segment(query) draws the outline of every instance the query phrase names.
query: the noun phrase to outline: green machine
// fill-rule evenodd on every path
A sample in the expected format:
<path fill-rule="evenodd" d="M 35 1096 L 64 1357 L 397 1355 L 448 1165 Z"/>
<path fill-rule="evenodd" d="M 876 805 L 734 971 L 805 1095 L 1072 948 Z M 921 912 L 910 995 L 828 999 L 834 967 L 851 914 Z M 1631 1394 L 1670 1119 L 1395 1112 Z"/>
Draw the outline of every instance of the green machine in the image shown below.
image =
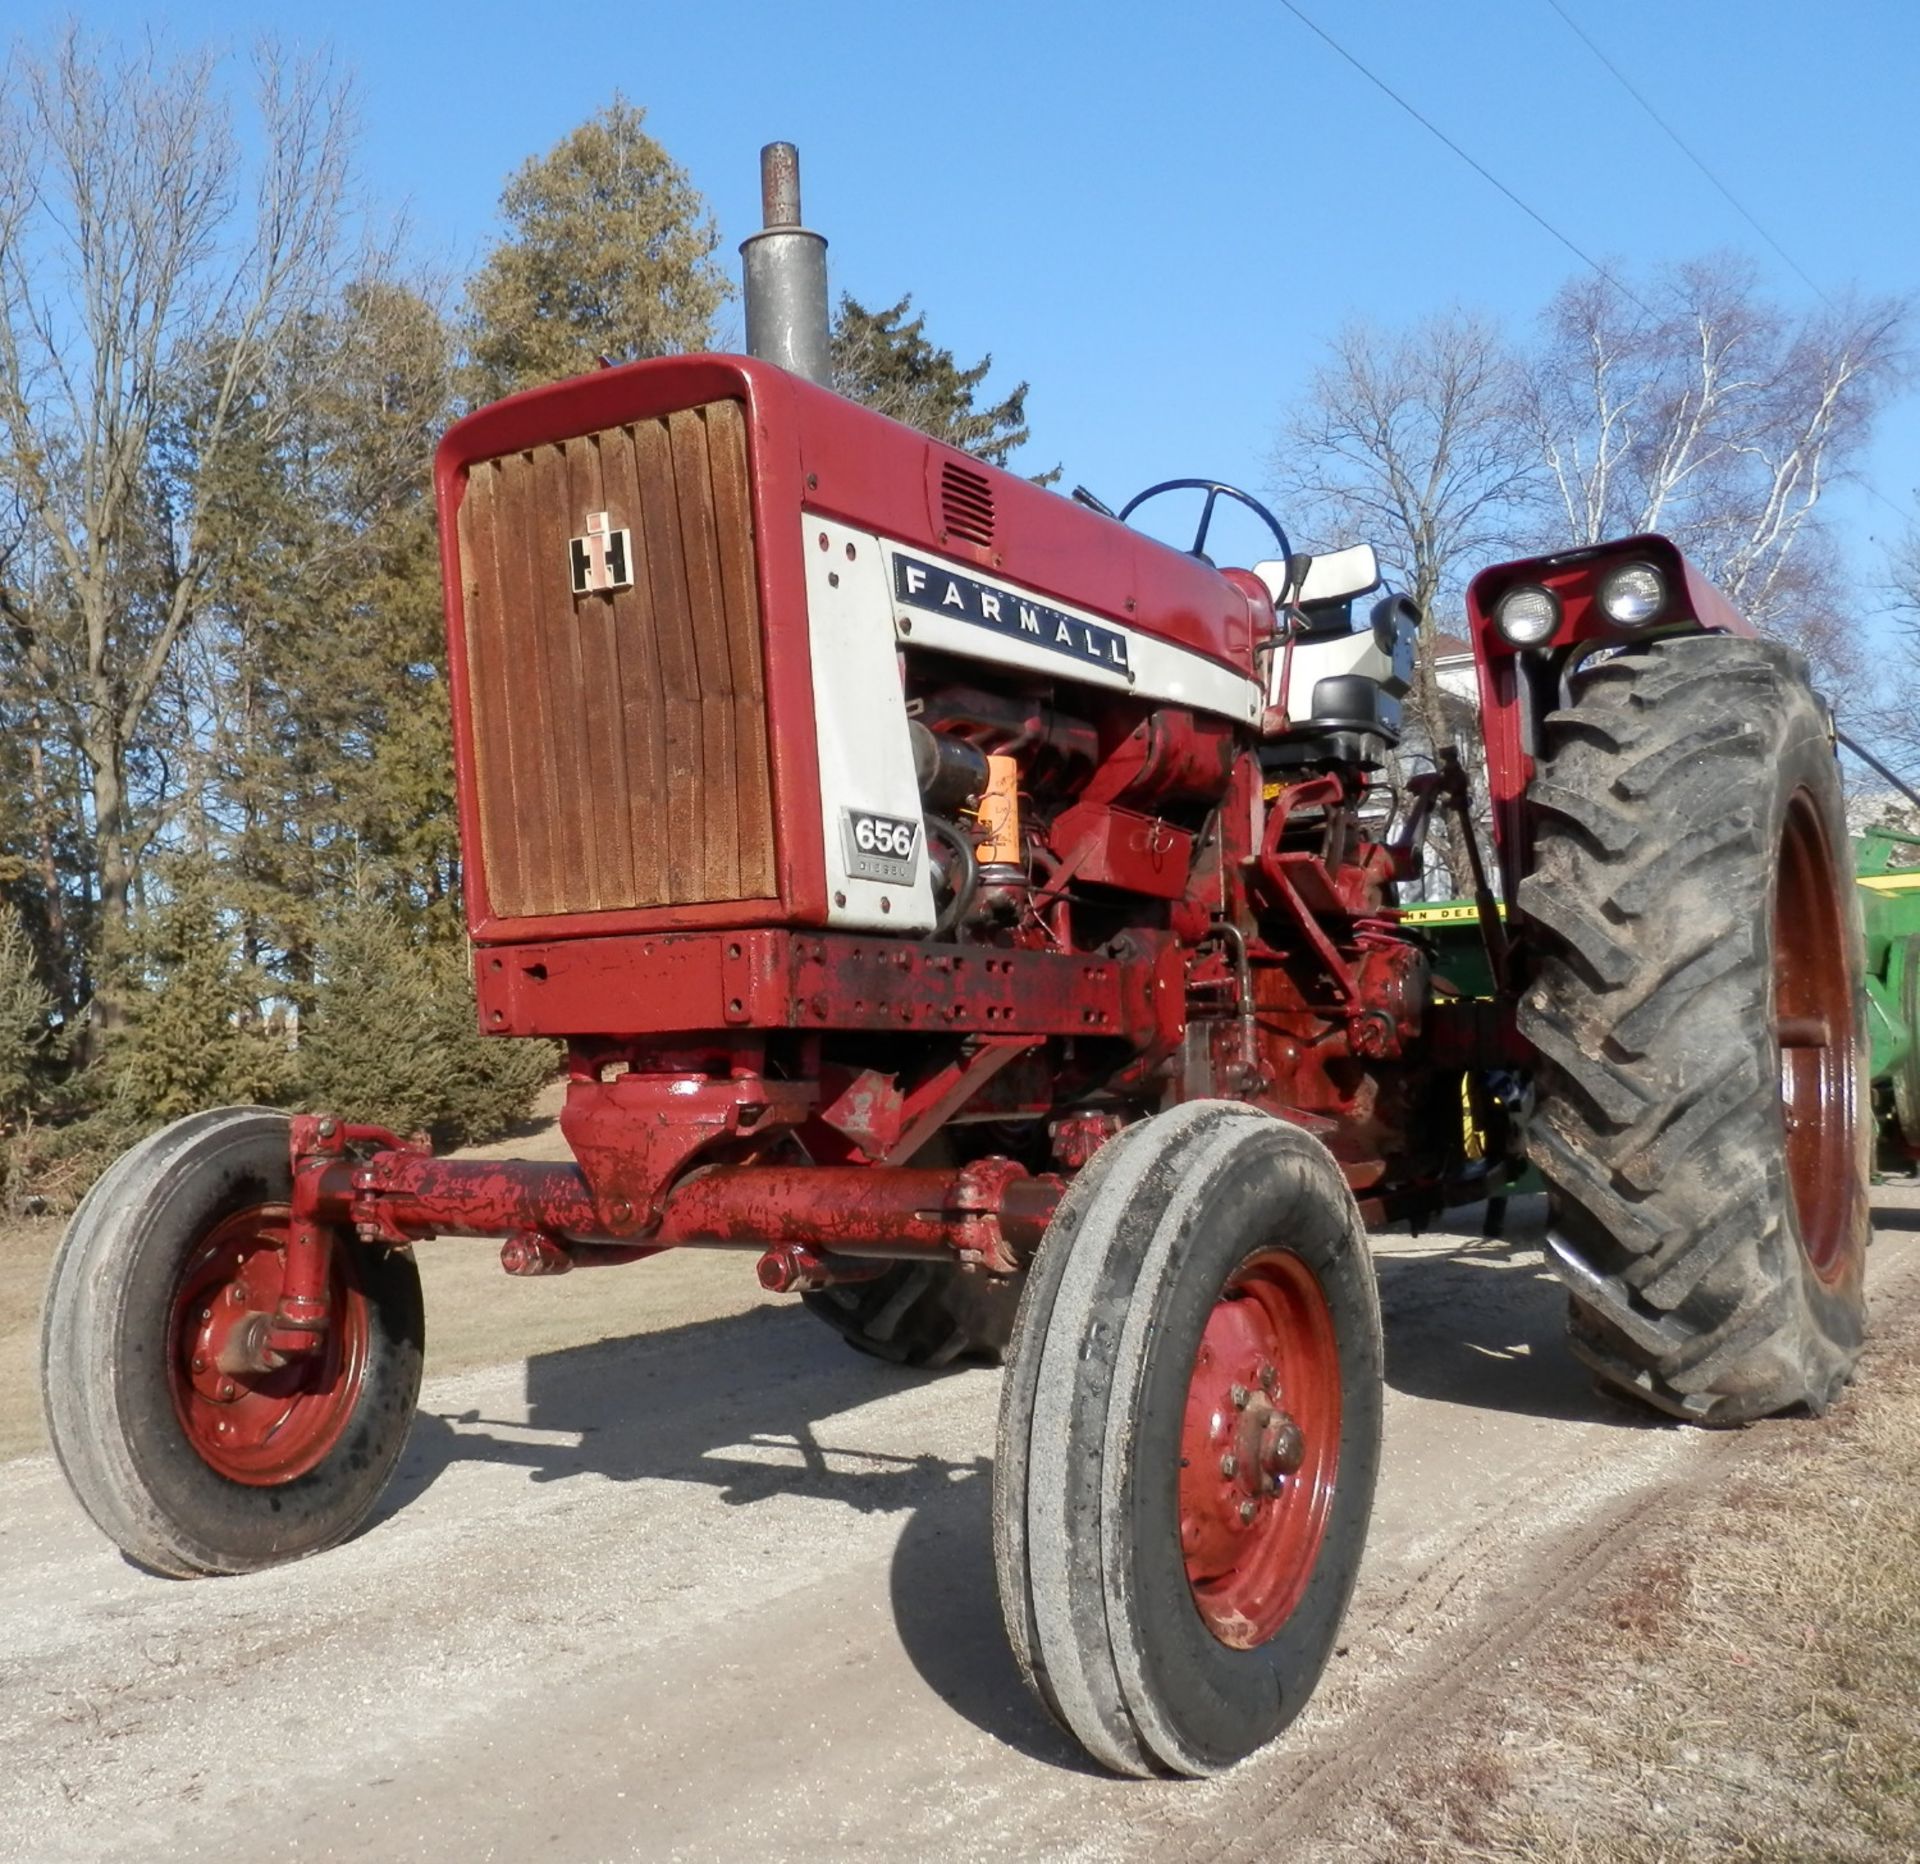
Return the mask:
<path fill-rule="evenodd" d="M 1859 886 L 1865 953 L 1863 971 L 1867 997 L 1871 1088 L 1879 1140 L 1876 1167 L 1881 1171 L 1910 1172 L 1920 1165 L 1920 836 L 1877 827 L 1854 840 L 1855 873 Z M 1492 997 L 1493 981 L 1473 901 L 1457 900 L 1413 905 L 1403 909 L 1402 921 L 1424 934 L 1433 951 L 1435 975 L 1443 991 L 1473 997 Z M 1530 1170 L 1510 1190 L 1534 1188 Z"/>
<path fill-rule="evenodd" d="M 1878 1164 L 1882 1170 L 1911 1170 L 1920 1159 L 1920 836 L 1874 828 L 1855 841 L 1855 869 L 1861 892 L 1872 1087 L 1880 1141 Z"/>

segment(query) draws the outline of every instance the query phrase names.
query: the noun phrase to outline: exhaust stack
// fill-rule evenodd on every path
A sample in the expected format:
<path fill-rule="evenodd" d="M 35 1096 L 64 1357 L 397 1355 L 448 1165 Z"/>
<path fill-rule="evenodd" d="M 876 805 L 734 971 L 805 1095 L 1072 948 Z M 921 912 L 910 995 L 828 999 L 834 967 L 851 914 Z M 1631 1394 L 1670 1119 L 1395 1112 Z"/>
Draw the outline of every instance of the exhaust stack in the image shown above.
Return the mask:
<path fill-rule="evenodd" d="M 760 151 L 764 228 L 742 242 L 747 351 L 753 357 L 774 363 L 820 385 L 831 386 L 825 237 L 802 226 L 798 149 L 790 142 L 775 142 Z"/>

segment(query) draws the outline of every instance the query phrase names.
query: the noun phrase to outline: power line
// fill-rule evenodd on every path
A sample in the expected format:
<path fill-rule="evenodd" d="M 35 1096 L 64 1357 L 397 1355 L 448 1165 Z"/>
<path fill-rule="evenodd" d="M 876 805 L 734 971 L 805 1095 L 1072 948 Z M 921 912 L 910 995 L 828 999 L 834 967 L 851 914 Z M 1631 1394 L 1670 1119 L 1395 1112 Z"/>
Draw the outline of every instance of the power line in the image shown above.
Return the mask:
<path fill-rule="evenodd" d="M 1280 0 L 1280 4 L 1364 77 L 1590 269 L 1651 316 L 1655 313 L 1638 296 L 1550 221 L 1516 193 L 1314 21 L 1292 0 Z"/>
<path fill-rule="evenodd" d="M 1557 0 L 1545 2 L 1667 136 L 1811 291 L 1821 298 L 1830 309 L 1839 310 L 1833 299 L 1791 256 L 1638 89 Z"/>
<path fill-rule="evenodd" d="M 1825 289 L 1809 275 L 1747 207 L 1737 197 L 1568 12 L 1559 0 L 1544 1 L 1654 122 L 1801 281 L 1837 315 L 1841 308 Z M 1905 522 L 1911 522 L 1912 514 L 1863 479 L 1860 483 L 1867 494 Z"/>

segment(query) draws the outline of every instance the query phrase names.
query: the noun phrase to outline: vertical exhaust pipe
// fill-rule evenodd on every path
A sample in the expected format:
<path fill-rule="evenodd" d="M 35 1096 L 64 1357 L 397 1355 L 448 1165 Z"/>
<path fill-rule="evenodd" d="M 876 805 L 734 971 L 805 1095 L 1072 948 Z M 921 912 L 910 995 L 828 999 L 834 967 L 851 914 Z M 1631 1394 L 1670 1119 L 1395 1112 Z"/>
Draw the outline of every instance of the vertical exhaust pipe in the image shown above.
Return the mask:
<path fill-rule="evenodd" d="M 802 226 L 798 149 L 791 142 L 775 142 L 761 149 L 763 229 L 742 241 L 747 353 L 774 363 L 821 386 L 832 387 L 827 295 L 826 238 Z"/>

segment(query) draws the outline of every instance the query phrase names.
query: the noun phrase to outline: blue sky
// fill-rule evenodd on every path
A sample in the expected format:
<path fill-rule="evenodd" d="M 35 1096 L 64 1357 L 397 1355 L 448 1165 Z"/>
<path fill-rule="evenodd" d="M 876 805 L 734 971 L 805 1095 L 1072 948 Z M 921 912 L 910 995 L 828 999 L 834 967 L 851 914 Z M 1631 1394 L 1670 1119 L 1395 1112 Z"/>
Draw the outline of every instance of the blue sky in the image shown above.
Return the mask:
<path fill-rule="evenodd" d="M 503 178 L 622 89 L 713 204 L 733 274 L 737 241 L 758 223 L 757 148 L 779 136 L 802 146 L 808 221 L 830 236 L 833 285 L 875 303 L 913 291 L 934 336 L 966 362 L 991 349 L 998 383 L 1030 379 L 1031 471 L 1055 462 L 1114 502 L 1155 478 L 1206 473 L 1260 486 L 1276 426 L 1334 328 L 1355 313 L 1393 322 L 1462 302 L 1524 327 L 1577 261 L 1276 5 L 1001 5 L 507 5 L 439 0 L 226 5 L 92 0 L 81 16 L 93 29 L 242 44 L 261 28 L 299 44 L 326 35 L 359 79 L 366 180 L 375 198 L 407 203 L 423 252 L 463 271 L 490 243 Z M 1825 289 L 1920 290 L 1920 7 L 1912 0 L 1562 0 L 1575 17 Z M 1589 253 L 1629 269 L 1727 246 L 1750 252 L 1792 309 L 1811 296 L 1540 0 L 1302 0 L 1310 14 Z M 1869 468 L 1879 492 L 1909 514 L 1920 482 L 1920 395 L 1885 420 Z M 1843 489 L 1833 504 L 1863 588 L 1879 575 L 1878 542 L 1900 527 L 1885 504 Z M 14 17 L 30 33 L 62 15 L 26 5 Z"/>

